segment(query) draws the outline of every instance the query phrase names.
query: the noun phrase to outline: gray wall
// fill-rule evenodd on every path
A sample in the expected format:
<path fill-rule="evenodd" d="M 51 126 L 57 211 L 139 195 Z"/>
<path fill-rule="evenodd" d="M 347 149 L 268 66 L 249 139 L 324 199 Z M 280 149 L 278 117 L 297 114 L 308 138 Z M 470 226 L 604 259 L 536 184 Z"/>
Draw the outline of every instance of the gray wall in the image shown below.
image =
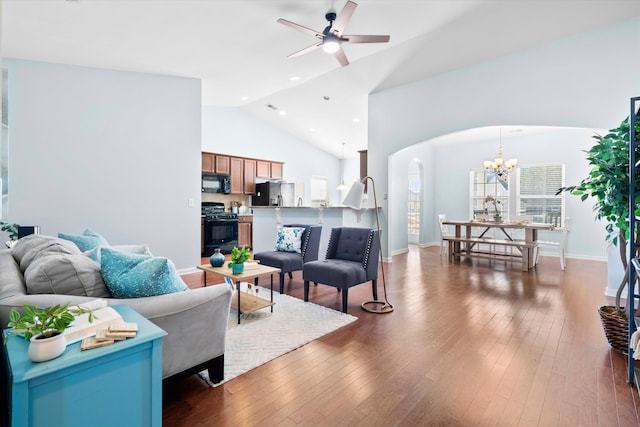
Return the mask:
<path fill-rule="evenodd" d="M 400 150 L 435 137 L 462 130 L 495 125 L 539 125 L 607 129 L 617 126 L 628 114 L 630 97 L 640 95 L 640 56 L 633 53 L 640 51 L 640 19 L 636 18 L 616 25 L 583 34 L 529 50 L 371 95 L 369 102 L 369 172 L 375 177 L 379 194 L 389 193 L 389 199 L 383 203 L 385 222 L 383 236 L 383 248 L 385 255 L 402 249 L 403 242 L 391 242 L 387 237 L 406 233 L 406 226 L 391 219 L 402 216 L 403 203 L 395 202 L 398 190 L 389 184 L 406 178 L 406 168 L 392 168 L 389 157 Z M 575 253 L 604 253 L 605 244 L 598 235 L 585 243 L 585 249 L 573 247 Z M 573 225 L 573 230 L 579 233 L 594 228 L 593 219 Z M 445 208 L 443 199 L 436 197 L 433 208 L 428 212 L 437 212 Z M 434 182 L 434 189 L 441 186 L 441 179 L 436 172 L 427 170 Z M 474 155 L 482 159 L 494 151 L 485 147 Z M 583 153 L 576 149 L 573 162 L 583 162 Z M 460 164 L 458 173 L 464 177 L 468 172 L 468 165 Z M 445 164 L 434 151 L 433 165 Z M 460 157 L 473 156 L 466 148 L 458 151 Z M 592 204 L 582 203 L 579 208 L 590 212 Z M 466 190 L 462 192 L 458 197 L 466 198 Z M 451 165 L 450 171 L 455 171 L 459 166 Z"/>
<path fill-rule="evenodd" d="M 4 58 L 4 65 L 9 71 L 9 101 L 10 181 L 9 220 L 25 225 L 40 225 L 43 234 L 80 233 L 88 227 L 103 235 L 111 244 L 149 244 L 153 254 L 170 258 L 180 270 L 200 264 L 200 173 L 201 85 L 199 80 L 26 61 Z M 193 200 L 193 207 L 189 207 L 188 200 Z"/>

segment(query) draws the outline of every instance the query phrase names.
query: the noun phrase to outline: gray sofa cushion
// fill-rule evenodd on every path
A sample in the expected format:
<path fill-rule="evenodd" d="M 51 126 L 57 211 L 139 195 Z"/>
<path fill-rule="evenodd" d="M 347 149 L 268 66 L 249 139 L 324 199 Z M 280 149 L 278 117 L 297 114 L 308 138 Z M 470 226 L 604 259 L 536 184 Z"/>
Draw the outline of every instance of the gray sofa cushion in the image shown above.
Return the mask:
<path fill-rule="evenodd" d="M 31 264 L 40 258 L 47 255 L 82 255 L 76 247 L 74 247 L 73 243 L 61 240 L 59 241 L 52 241 L 47 244 L 35 247 L 27 252 L 22 258 L 20 264 L 20 269 L 24 272 L 28 269 Z"/>
<path fill-rule="evenodd" d="M 24 272 L 28 266 L 28 265 L 36 256 L 41 251 L 52 246 L 58 246 L 67 249 L 66 253 L 77 254 L 80 252 L 76 245 L 69 241 L 51 236 L 39 235 L 29 235 L 18 240 L 12 249 L 12 254 L 17 263 L 21 266 L 21 271 Z M 22 261 L 29 254 L 28 260 Z"/>
<path fill-rule="evenodd" d="M 99 264 L 82 254 L 53 253 L 44 255 L 37 258 L 29 265 L 24 274 L 28 294 L 55 294 L 76 295 L 96 297 L 112 297 L 102 278 Z"/>

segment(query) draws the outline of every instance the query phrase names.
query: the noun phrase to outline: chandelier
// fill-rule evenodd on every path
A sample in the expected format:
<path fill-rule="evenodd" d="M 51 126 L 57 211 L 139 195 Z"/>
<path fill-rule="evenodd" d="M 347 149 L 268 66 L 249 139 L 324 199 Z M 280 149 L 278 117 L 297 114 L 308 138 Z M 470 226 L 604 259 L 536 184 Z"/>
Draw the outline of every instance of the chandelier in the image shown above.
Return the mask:
<path fill-rule="evenodd" d="M 517 164 L 517 159 L 513 158 L 506 160 L 504 158 L 502 144 L 502 132 L 500 128 L 500 142 L 498 151 L 498 155 L 495 159 L 491 160 L 485 160 L 483 163 L 484 169 L 488 171 L 492 171 L 500 178 L 505 178 L 511 170 L 515 168 Z"/>

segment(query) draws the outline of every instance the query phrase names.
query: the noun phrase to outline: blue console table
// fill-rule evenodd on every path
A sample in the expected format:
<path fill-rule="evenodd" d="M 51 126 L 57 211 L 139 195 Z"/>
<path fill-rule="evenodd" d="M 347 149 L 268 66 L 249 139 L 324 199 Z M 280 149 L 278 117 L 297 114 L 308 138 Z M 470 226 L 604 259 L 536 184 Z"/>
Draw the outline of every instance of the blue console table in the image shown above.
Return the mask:
<path fill-rule="evenodd" d="M 69 345 L 63 355 L 51 361 L 38 363 L 31 362 L 27 354 L 28 342 L 18 337 L 11 337 L 4 348 L 7 364 L 8 408 L 11 426 L 90 426 L 94 427 L 123 425 L 140 426 L 162 426 L 162 337 L 167 333 L 127 306 L 118 305 L 114 307 L 126 322 L 136 322 L 139 328 L 137 336 L 105 347 L 81 351 L 79 343 Z"/>

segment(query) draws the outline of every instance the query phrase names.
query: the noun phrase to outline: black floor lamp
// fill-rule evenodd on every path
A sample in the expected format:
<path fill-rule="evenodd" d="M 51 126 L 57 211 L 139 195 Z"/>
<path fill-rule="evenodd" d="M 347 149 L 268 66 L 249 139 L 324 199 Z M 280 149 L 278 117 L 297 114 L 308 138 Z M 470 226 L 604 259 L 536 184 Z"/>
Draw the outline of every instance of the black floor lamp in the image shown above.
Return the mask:
<path fill-rule="evenodd" d="M 375 211 L 379 243 L 380 261 L 384 294 L 384 301 L 376 300 L 366 301 L 362 303 L 361 307 L 366 311 L 379 314 L 392 312 L 395 308 L 388 301 L 386 291 L 386 283 L 384 269 L 384 263 L 382 249 L 381 231 L 380 226 L 377 200 L 375 188 L 375 184 L 373 178 L 369 176 L 365 176 L 361 181 L 354 182 L 343 201 L 343 205 L 356 210 L 361 210 L 366 179 L 371 179 L 372 187 L 374 198 Z"/>

